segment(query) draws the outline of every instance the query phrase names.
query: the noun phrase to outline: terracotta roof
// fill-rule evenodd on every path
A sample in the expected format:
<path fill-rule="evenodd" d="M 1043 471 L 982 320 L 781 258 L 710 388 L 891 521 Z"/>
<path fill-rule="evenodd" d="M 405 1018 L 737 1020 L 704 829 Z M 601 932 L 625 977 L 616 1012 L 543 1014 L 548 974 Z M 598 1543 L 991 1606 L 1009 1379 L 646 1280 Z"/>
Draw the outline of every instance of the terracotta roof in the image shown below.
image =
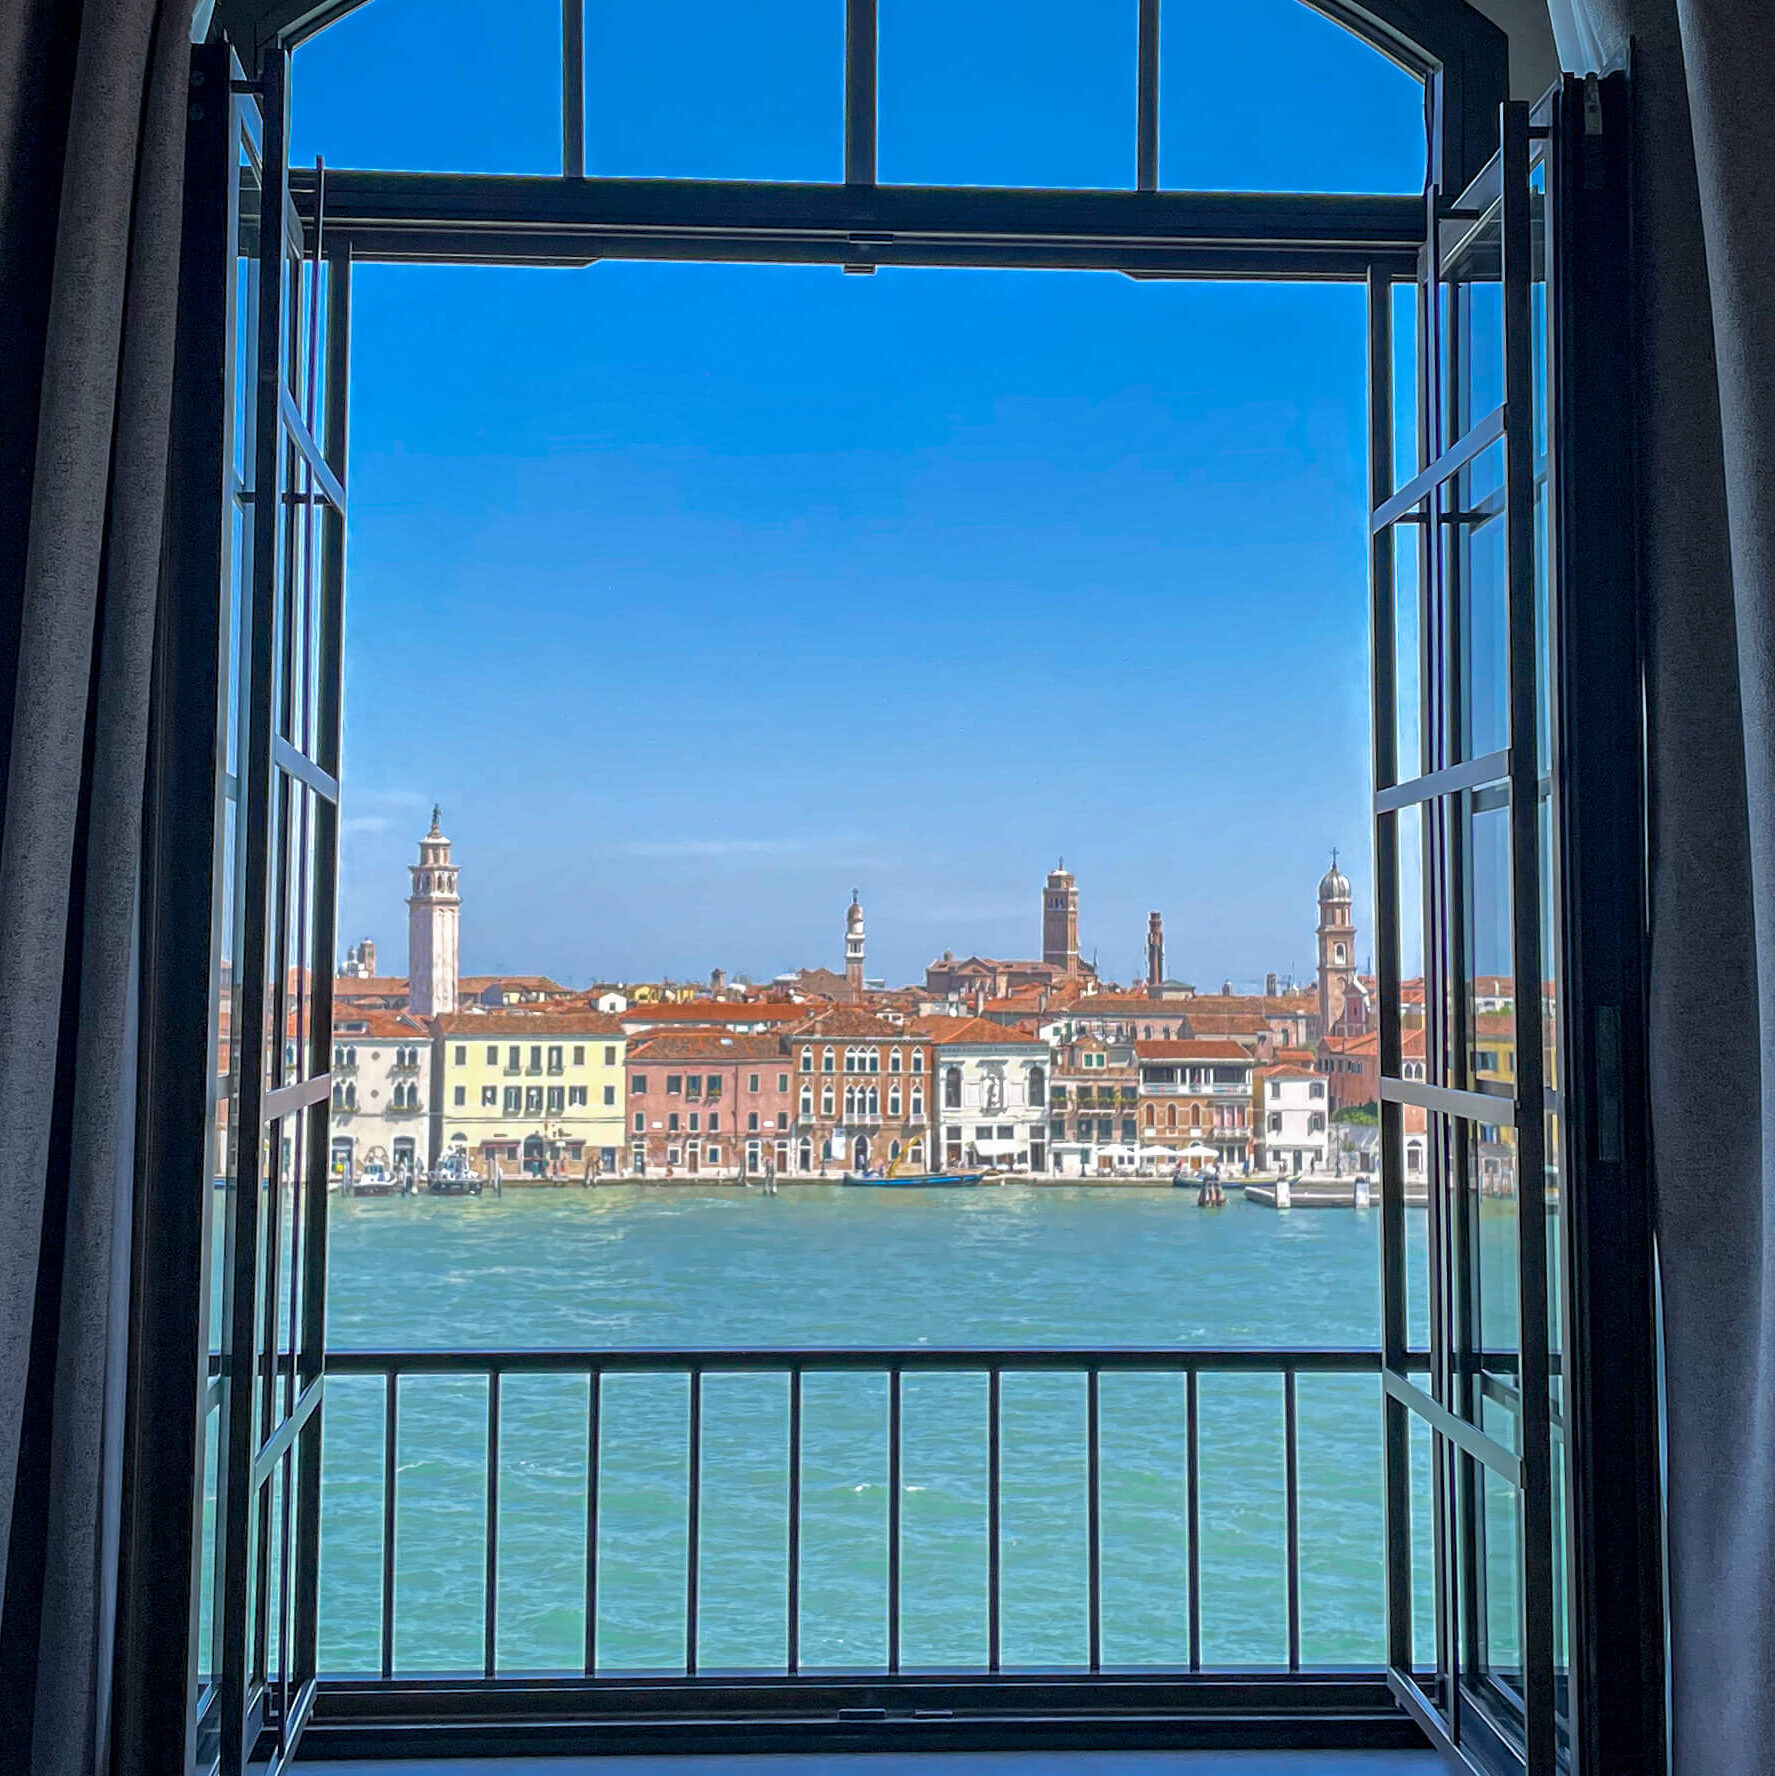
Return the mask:
<path fill-rule="evenodd" d="M 415 1039 L 429 1041 L 431 1032 L 423 1021 L 405 1012 L 366 1006 L 349 1006 L 336 1009 L 333 1024 L 335 1038 L 382 1038 L 405 1041 Z"/>
<path fill-rule="evenodd" d="M 334 989 L 335 998 L 359 995 L 384 995 L 397 992 L 404 994 L 408 985 L 406 977 L 354 976 L 340 974 L 335 976 Z"/>
<path fill-rule="evenodd" d="M 1167 1041 L 1137 1041 L 1133 1045 L 1141 1062 L 1205 1062 L 1218 1061 L 1249 1062 L 1252 1056 L 1235 1042 L 1197 1038 Z"/>
<path fill-rule="evenodd" d="M 549 977 L 534 975 L 502 974 L 459 976 L 458 987 L 460 992 L 483 991 L 491 986 L 496 985 L 533 990 L 543 990 L 557 994 L 565 994 L 570 990 Z"/>
<path fill-rule="evenodd" d="M 1003 1047 L 1039 1047 L 1045 1050 L 1048 1045 L 1037 1037 L 1013 1025 L 1000 1024 L 983 1018 L 960 1018 L 930 1016 L 914 1019 L 911 1028 L 919 1036 L 943 1046 L 977 1045 Z"/>
<path fill-rule="evenodd" d="M 762 1022 L 791 1023 L 805 1020 L 808 1014 L 807 1005 L 781 1001 L 727 1001 L 692 1000 L 630 1006 L 628 1010 L 617 1015 L 628 1023 L 713 1025 L 725 1022 Z"/>
<path fill-rule="evenodd" d="M 805 1017 L 789 1034 L 820 1039 L 868 1038 L 885 1041 L 905 1037 L 908 1033 L 905 1029 L 873 1014 L 850 1006 L 834 1006 Z"/>
<path fill-rule="evenodd" d="M 482 1013 L 462 1012 L 436 1020 L 439 1033 L 449 1037 L 532 1040 L 551 1035 L 625 1038 L 626 1032 L 617 1016 L 592 1010 L 563 1011 L 555 1009 L 527 1011 L 520 1007 L 511 1007 Z"/>
<path fill-rule="evenodd" d="M 716 1061 L 739 1060 L 769 1060 L 786 1062 L 787 1057 L 778 1036 L 769 1034 L 736 1034 L 714 1028 L 696 1030 L 676 1030 L 665 1034 L 639 1036 L 631 1042 L 627 1056 L 628 1063 L 693 1059 Z"/>
<path fill-rule="evenodd" d="M 1315 1080 L 1319 1077 L 1314 1070 L 1293 1064 L 1278 1064 L 1258 1068 L 1255 1077 L 1266 1080 Z"/>

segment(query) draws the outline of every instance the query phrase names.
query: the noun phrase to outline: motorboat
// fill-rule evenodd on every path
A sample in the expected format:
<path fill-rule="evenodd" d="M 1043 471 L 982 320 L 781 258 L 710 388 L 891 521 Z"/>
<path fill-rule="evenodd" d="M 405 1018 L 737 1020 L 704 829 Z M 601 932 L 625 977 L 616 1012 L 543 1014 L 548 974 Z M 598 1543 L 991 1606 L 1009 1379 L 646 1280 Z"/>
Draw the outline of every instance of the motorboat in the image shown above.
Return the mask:
<path fill-rule="evenodd" d="M 466 1157 L 460 1150 L 453 1149 L 441 1157 L 437 1166 L 433 1168 L 427 1181 L 427 1193 L 434 1195 L 470 1195 L 479 1196 L 482 1192 L 482 1180 L 470 1170 Z"/>
<path fill-rule="evenodd" d="M 938 1188 L 980 1186 L 988 1180 L 985 1172 L 968 1172 L 958 1171 L 903 1173 L 896 1175 L 890 1170 L 866 1169 L 860 1172 L 845 1171 L 841 1180 L 845 1185 L 885 1188 Z"/>

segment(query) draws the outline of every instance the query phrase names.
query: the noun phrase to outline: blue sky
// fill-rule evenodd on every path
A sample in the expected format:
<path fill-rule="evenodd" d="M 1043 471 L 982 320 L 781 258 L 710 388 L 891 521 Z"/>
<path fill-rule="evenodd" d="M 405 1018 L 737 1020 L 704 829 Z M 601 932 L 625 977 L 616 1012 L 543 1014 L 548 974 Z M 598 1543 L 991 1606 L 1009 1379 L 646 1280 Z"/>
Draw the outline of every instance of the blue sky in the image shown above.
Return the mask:
<path fill-rule="evenodd" d="M 1165 913 L 1171 971 L 1205 985 L 1312 967 L 1312 887 L 1336 843 L 1365 906 L 1368 884 L 1363 310 L 1356 288 L 1134 282 L 1114 275 L 614 264 L 573 271 L 359 267 L 355 288 L 342 943 L 374 934 L 388 968 L 404 966 L 405 863 L 436 799 L 464 870 L 463 966 L 590 979 L 840 964 L 843 905 L 857 887 L 868 911 L 871 973 L 910 979 L 939 951 L 1036 954 L 1039 879 L 1062 852 L 1081 880 L 1083 943 L 1115 977 L 1138 973 L 1147 910 Z M 1134 5 L 882 0 L 881 177 L 898 181 L 1132 183 Z M 842 0 L 587 9 L 590 170 L 639 176 L 838 177 Z M 1239 14 L 1166 0 L 1160 178 L 1173 186 L 1416 190 L 1423 150 L 1417 85 L 1293 0 L 1264 0 Z M 293 154 L 333 164 L 544 172 L 558 164 L 559 88 L 556 0 L 377 0 L 298 53 Z M 1004 66 L 985 52 L 1012 19 L 1023 23 Z"/>

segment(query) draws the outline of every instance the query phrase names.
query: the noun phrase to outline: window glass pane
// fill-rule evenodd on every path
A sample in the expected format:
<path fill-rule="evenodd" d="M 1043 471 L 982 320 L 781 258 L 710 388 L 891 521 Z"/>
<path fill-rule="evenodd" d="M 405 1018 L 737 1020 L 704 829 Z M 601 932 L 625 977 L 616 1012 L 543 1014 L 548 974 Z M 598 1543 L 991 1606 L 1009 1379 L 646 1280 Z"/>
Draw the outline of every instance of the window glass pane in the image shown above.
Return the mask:
<path fill-rule="evenodd" d="M 299 167 L 323 152 L 330 166 L 493 173 L 559 174 L 561 167 L 561 10 L 558 0 L 500 0 L 500 5 L 453 6 L 444 25 L 432 0 L 380 0 L 355 10 L 298 48 L 291 62 L 291 163 Z"/>
<path fill-rule="evenodd" d="M 673 7 L 589 5 L 586 9 L 586 171 L 597 175 L 837 182 L 843 178 L 844 104 L 844 0 L 691 0 Z"/>
<path fill-rule="evenodd" d="M 1508 611 L 1507 527 L 1504 512 L 1505 444 L 1501 440 L 1481 452 L 1455 476 L 1452 521 L 1444 526 L 1452 595 L 1458 600 L 1463 667 L 1460 757 L 1472 759 L 1509 744 Z"/>
<path fill-rule="evenodd" d="M 1234 8 L 1209 0 L 1166 0 L 1162 9 L 1160 83 L 1160 183 L 1167 189 L 1287 190 L 1418 193 L 1425 187 L 1426 148 L 1423 85 L 1352 34 L 1297 0 L 1243 0 Z M 1278 128 L 1278 115 L 1285 110 L 1289 128 Z"/>
<path fill-rule="evenodd" d="M 1413 282 L 1394 283 L 1391 290 L 1391 317 L 1393 352 L 1393 391 L 1394 395 L 1392 484 L 1395 489 L 1409 481 L 1424 464 L 1419 435 L 1419 377 L 1420 373 L 1419 328 L 1419 287 Z"/>
<path fill-rule="evenodd" d="M 1514 1023 L 1515 986 L 1512 955 L 1512 908 L 1510 810 L 1496 790 L 1462 798 L 1468 807 L 1466 855 L 1466 930 L 1467 974 L 1464 1009 L 1469 1060 L 1467 1077 L 1454 1083 L 1477 1088 L 1489 1084 L 1513 1084 L 1516 1074 Z"/>
<path fill-rule="evenodd" d="M 1427 771 L 1429 763 L 1423 749 L 1422 692 L 1422 643 L 1421 526 L 1403 522 L 1392 526 L 1394 587 L 1395 663 L 1395 734 L 1397 778 L 1405 782 Z"/>
<path fill-rule="evenodd" d="M 1138 0 L 933 0 L 879 0 L 879 178 L 888 183 L 1131 188 L 1135 183 Z"/>
<path fill-rule="evenodd" d="M 1495 202 L 1477 224 L 1463 219 L 1443 224 L 1443 276 L 1445 443 L 1452 443 L 1502 402 L 1504 393 L 1501 263 L 1501 214 Z"/>

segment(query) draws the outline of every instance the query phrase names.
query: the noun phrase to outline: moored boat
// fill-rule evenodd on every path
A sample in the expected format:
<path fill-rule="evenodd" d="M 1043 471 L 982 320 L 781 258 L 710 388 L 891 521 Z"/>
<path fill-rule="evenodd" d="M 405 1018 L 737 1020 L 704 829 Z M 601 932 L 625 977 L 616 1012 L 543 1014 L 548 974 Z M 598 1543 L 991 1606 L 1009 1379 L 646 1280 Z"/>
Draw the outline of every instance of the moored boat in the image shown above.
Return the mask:
<path fill-rule="evenodd" d="M 894 1174 L 888 1173 L 846 1171 L 842 1180 L 845 1185 L 890 1188 L 932 1188 L 978 1186 L 986 1181 L 986 1173 L 954 1171 Z"/>

